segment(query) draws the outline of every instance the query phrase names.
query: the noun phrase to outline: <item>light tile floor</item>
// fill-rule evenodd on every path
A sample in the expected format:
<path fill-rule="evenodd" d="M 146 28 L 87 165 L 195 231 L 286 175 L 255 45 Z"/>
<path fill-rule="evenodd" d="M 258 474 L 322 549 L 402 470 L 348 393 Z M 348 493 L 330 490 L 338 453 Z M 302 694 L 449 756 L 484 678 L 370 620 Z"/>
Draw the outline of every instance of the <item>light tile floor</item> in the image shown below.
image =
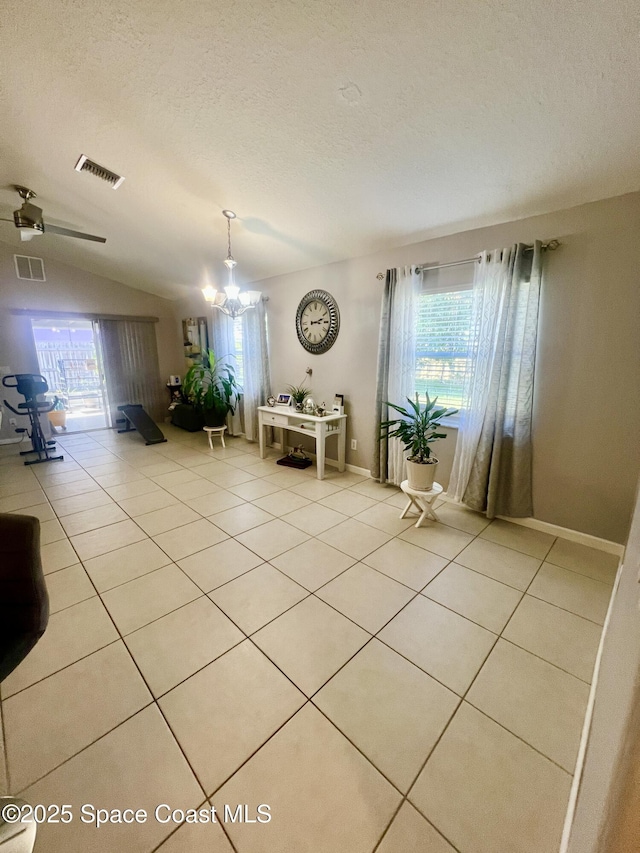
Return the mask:
<path fill-rule="evenodd" d="M 417 530 L 399 515 L 405 500 L 399 491 L 351 473 L 328 472 L 325 482 L 315 480 L 315 467 L 301 473 L 276 466 L 277 451 L 262 462 L 255 445 L 238 438 L 210 452 L 205 436 L 163 426 L 169 442 L 146 448 L 138 435 L 104 431 L 58 437 L 66 460 L 26 469 L 8 447 L 0 460 L 0 511 L 34 514 L 42 520 L 42 551 L 52 610 L 48 631 L 31 654 L 0 688 L 8 789 L 34 803 L 72 804 L 74 822 L 40 826 L 36 851 L 51 853 L 124 850 L 143 853 L 286 853 L 553 853 L 557 851 L 594 661 L 618 560 L 607 554 L 443 503 L 440 520 Z M 152 810 L 162 802 L 182 810 L 245 805 L 249 819 L 261 803 L 271 806 L 272 821 L 193 824 L 155 821 Z M 104 808 L 146 809 L 152 817 L 144 824 L 92 826 L 78 819 L 84 802 Z"/>

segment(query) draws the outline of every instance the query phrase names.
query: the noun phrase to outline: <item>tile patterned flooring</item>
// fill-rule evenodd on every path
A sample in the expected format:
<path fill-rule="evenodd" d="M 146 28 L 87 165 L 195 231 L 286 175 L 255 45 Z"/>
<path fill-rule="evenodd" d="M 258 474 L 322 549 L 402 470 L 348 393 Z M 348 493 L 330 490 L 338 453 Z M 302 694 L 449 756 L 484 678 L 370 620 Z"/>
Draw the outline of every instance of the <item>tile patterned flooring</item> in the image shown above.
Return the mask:
<path fill-rule="evenodd" d="M 405 500 L 398 490 L 347 472 L 316 481 L 314 468 L 301 472 L 275 466 L 276 450 L 261 462 L 256 445 L 237 438 L 210 452 L 205 436 L 163 426 L 169 442 L 146 448 L 139 436 L 104 431 L 61 437 L 65 462 L 26 468 L 8 452 L 0 460 L 0 511 L 38 515 L 42 524 L 42 555 L 51 601 L 50 627 L 37 647 L 1 687 L 8 789 L 32 803 L 71 803 L 77 815 L 72 823 L 39 826 L 37 852 L 112 851 L 118 844 L 133 853 L 288 853 L 556 853 L 599 639 L 618 558 L 507 522 L 494 521 L 452 504 L 440 504 L 441 521 L 418 529 L 398 517 Z M 250 818 L 261 803 L 271 805 L 271 823 L 161 824 L 86 826 L 77 817 L 81 804 L 152 811 L 160 802 L 180 810 L 247 803 Z"/>

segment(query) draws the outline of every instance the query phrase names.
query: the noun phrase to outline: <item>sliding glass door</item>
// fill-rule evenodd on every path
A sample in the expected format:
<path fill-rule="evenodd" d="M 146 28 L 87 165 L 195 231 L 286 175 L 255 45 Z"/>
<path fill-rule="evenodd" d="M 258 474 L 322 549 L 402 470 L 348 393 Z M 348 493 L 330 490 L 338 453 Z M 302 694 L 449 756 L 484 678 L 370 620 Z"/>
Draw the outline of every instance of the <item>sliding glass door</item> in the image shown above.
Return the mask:
<path fill-rule="evenodd" d="M 57 431 L 74 432 L 105 428 L 111 425 L 97 324 L 89 319 L 55 317 L 55 319 L 38 318 L 31 321 L 40 372 L 46 379 L 51 397 L 57 396 L 60 402 L 57 416 L 51 413 L 50 419 Z"/>

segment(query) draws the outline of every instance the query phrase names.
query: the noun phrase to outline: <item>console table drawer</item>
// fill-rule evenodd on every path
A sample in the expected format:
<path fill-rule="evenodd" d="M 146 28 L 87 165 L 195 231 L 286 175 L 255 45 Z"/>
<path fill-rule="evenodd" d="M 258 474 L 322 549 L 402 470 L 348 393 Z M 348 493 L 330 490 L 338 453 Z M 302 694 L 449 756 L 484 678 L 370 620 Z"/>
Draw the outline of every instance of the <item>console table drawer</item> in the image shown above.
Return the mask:
<path fill-rule="evenodd" d="M 272 413 L 263 413 L 263 423 L 276 426 L 282 427 L 286 427 L 288 423 L 288 416 L 280 414 Z"/>

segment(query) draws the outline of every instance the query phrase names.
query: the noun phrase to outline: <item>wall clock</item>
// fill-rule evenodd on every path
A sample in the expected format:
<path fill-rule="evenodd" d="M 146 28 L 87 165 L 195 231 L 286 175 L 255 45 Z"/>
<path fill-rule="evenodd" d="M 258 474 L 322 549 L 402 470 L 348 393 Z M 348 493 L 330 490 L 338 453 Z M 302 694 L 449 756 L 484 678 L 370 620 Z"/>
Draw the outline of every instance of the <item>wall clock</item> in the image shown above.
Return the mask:
<path fill-rule="evenodd" d="M 318 354 L 326 352 L 336 341 L 340 325 L 340 317 L 337 303 L 331 294 L 323 290 L 312 290 L 303 297 L 298 306 L 296 314 L 296 331 L 301 344 L 309 353 Z"/>

